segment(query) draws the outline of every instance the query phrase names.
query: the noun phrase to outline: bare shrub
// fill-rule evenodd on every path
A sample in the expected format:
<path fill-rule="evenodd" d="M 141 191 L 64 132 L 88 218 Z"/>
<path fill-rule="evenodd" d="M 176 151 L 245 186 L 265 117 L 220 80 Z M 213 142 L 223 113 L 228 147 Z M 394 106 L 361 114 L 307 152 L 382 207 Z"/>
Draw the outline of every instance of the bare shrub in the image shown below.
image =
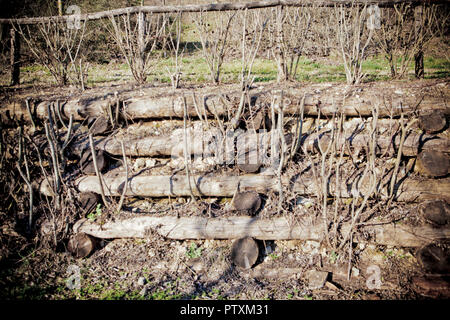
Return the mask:
<path fill-rule="evenodd" d="M 222 12 L 211 14 L 207 14 L 204 12 L 200 12 L 193 20 L 200 38 L 203 55 L 207 63 L 210 73 L 211 81 L 214 83 L 219 83 L 220 77 L 221 67 L 224 61 L 224 58 L 230 48 L 227 45 L 231 23 L 237 12 Z"/>
<path fill-rule="evenodd" d="M 169 50 L 173 55 L 175 59 L 175 66 L 171 67 L 165 67 L 168 73 L 171 81 L 172 86 L 174 89 L 178 88 L 181 79 L 182 69 L 181 63 L 183 54 L 186 47 L 185 47 L 180 51 L 180 45 L 182 30 L 182 14 L 180 11 L 175 17 L 168 20 L 172 20 L 168 29 L 167 46 Z"/>
<path fill-rule="evenodd" d="M 410 4 L 401 3 L 403 4 L 397 4 L 392 8 L 385 8 L 381 10 L 382 15 L 380 28 L 374 34 L 374 41 L 388 61 L 390 69 L 390 74 L 392 78 L 402 78 L 407 71 L 416 53 L 420 51 L 425 50 L 430 41 L 443 33 L 443 27 L 448 19 L 449 13 L 444 11 L 439 12 L 439 6 L 422 6 L 421 19 L 415 20 L 414 7 Z"/>
<path fill-rule="evenodd" d="M 314 8 L 300 7 L 286 7 L 280 6 L 272 9 L 272 18 L 267 35 L 269 45 L 272 55 L 276 62 L 277 66 L 277 81 L 294 80 L 296 76 L 300 57 L 303 53 L 304 46 L 306 42 L 307 34 L 311 25 Z"/>
<path fill-rule="evenodd" d="M 13 25 L 25 41 L 33 55 L 42 65 L 46 67 L 55 79 L 59 85 L 67 85 L 70 81 L 77 84 L 83 89 L 87 70 L 83 65 L 84 54 L 82 51 L 82 45 L 86 29 L 86 21 L 78 28 L 69 28 L 65 22 L 58 22 L 50 19 L 48 22 L 42 22 L 33 26 L 32 28 L 28 25 L 24 26 L 20 25 Z"/>
<path fill-rule="evenodd" d="M 242 12 L 242 28 L 241 51 L 241 60 L 242 66 L 240 78 L 242 88 L 250 87 L 254 80 L 251 76 L 253 65 L 261 43 L 262 37 L 266 28 L 269 18 L 263 17 L 260 10 L 256 10 L 248 11 L 247 9 Z"/>
<path fill-rule="evenodd" d="M 367 52 L 366 50 L 373 36 L 373 27 L 368 30 L 367 21 L 368 15 L 367 6 L 353 3 L 348 7 L 341 5 L 336 5 L 334 9 L 334 13 L 336 21 L 336 31 L 337 41 L 343 61 L 347 83 L 350 84 L 358 84 L 365 76 L 362 71 L 362 63 L 367 57 Z"/>
<path fill-rule="evenodd" d="M 151 57 L 157 47 L 161 42 L 163 37 L 164 31 L 167 25 L 167 20 L 161 15 L 146 14 L 141 12 L 135 15 L 127 14 L 115 17 L 109 16 L 110 26 L 106 25 L 106 27 L 114 39 L 126 62 L 130 69 L 135 80 L 141 84 L 146 82 L 147 75 L 151 65 Z"/>

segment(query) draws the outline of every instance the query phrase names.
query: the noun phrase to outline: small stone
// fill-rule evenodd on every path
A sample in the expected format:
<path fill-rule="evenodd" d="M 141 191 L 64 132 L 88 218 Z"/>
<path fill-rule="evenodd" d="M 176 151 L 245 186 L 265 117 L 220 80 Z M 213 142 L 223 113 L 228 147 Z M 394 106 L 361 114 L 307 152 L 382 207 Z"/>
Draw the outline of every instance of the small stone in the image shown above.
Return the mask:
<path fill-rule="evenodd" d="M 201 259 L 200 258 L 196 258 L 191 261 L 190 266 L 193 271 L 197 273 L 202 273 L 204 270 L 204 266 Z"/>
<path fill-rule="evenodd" d="M 138 278 L 137 284 L 140 286 L 142 286 L 146 284 L 146 280 L 145 277 L 142 276 Z"/>
<path fill-rule="evenodd" d="M 352 275 L 356 277 L 358 277 L 360 273 L 359 269 L 355 268 L 357 267 L 352 267 L 351 272 Z"/>
<path fill-rule="evenodd" d="M 156 160 L 154 159 L 149 159 L 145 160 L 145 166 L 146 168 L 153 167 L 156 165 Z"/>
<path fill-rule="evenodd" d="M 147 293 L 147 289 L 148 291 L 147 287 L 144 287 L 140 292 L 139 294 L 142 296 L 145 296 Z"/>
<path fill-rule="evenodd" d="M 310 290 L 314 290 L 321 289 L 325 284 L 327 280 L 328 276 L 328 272 L 313 270 L 308 270 L 305 275 L 307 280 L 308 280 L 308 287 Z"/>
<path fill-rule="evenodd" d="M 314 254 L 318 254 L 319 252 L 320 247 L 320 243 L 316 241 L 307 240 L 305 243 L 302 247 L 302 251 L 306 253 Z"/>
<path fill-rule="evenodd" d="M 136 159 L 134 166 L 135 169 L 139 169 L 143 168 L 146 164 L 146 161 L 144 159 L 140 158 Z"/>

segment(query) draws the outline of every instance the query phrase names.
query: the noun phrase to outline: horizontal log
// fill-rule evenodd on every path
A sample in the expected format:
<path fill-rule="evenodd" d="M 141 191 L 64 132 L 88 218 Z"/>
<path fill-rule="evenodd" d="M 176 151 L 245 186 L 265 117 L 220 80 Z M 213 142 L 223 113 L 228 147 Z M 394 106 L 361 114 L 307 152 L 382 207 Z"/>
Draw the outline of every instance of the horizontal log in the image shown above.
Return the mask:
<path fill-rule="evenodd" d="M 76 17 L 82 21 L 89 20 L 95 20 L 115 16 L 140 13 L 140 12 L 153 14 L 160 13 L 197 12 L 232 11 L 250 9 L 268 8 L 282 5 L 287 6 L 307 7 L 307 6 L 330 7 L 337 5 L 342 5 L 346 6 L 354 4 L 375 4 L 381 7 L 391 7 L 396 4 L 405 3 L 413 5 L 417 5 L 424 2 L 423 0 L 311 0 L 307 1 L 289 0 L 265 0 L 261 1 L 237 3 L 189 4 L 191 5 L 166 6 L 139 6 L 116 9 L 86 14 L 81 14 Z M 36 24 L 50 21 L 65 22 L 70 19 L 74 20 L 74 15 L 64 16 L 38 17 L 10 19 L 1 18 L 0 23 L 7 24 Z M 428 0 L 427 3 L 439 4 L 442 3 L 448 3 L 448 0 Z"/>
<path fill-rule="evenodd" d="M 278 191 L 278 180 L 274 176 L 261 174 L 238 176 L 224 176 L 196 175 L 191 176 L 191 183 L 189 184 L 186 175 L 153 176 L 139 175 L 129 178 L 126 196 L 151 197 L 165 197 L 190 196 L 192 187 L 192 193 L 197 196 L 226 197 L 232 197 L 239 186 L 240 191 L 254 191 L 260 193 L 266 193 L 270 191 Z M 426 179 L 416 180 L 409 178 L 396 185 L 396 201 L 412 202 L 436 199 L 450 199 L 450 178 L 436 180 L 432 179 Z M 282 185 L 290 191 L 299 195 L 314 196 L 318 194 L 317 184 L 313 177 L 307 174 L 296 177 L 282 176 Z M 349 198 L 363 196 L 369 192 L 368 178 L 362 181 L 356 178 L 350 182 L 340 186 L 341 198 Z M 109 196 L 120 196 L 124 187 L 126 175 L 122 173 L 117 173 L 113 176 L 104 175 L 105 193 Z M 100 194 L 100 186 L 97 176 L 85 176 L 76 180 L 75 184 L 80 192 L 94 192 Z M 329 192 L 330 196 L 337 196 L 337 189 L 333 182 L 334 179 L 330 178 Z M 384 186 L 377 195 L 383 199 L 388 199 L 388 191 Z"/>
<path fill-rule="evenodd" d="M 85 219 L 78 221 L 74 227 L 74 231 L 82 232 L 95 237 L 108 239 L 119 238 L 145 238 L 154 231 L 167 238 L 179 240 L 194 239 L 236 239 L 248 237 L 263 240 L 309 240 L 322 241 L 325 235 L 322 223 L 313 223 L 306 219 L 299 221 L 289 219 L 285 217 L 266 219 L 244 216 L 211 218 L 199 217 L 188 217 L 162 216 L 158 217 L 148 216 L 142 216 L 111 222 L 107 222 L 101 225 L 89 221 Z M 450 228 L 440 229 L 435 229 L 429 226 L 414 227 L 398 224 L 384 224 L 380 225 L 361 227 L 361 231 L 373 235 L 369 241 L 377 244 L 410 247 L 416 247 L 424 245 L 434 240 L 450 237 Z M 341 229 L 344 233 L 348 232 L 350 226 L 346 223 Z M 355 236 L 354 242 L 367 242 Z"/>
<path fill-rule="evenodd" d="M 328 117 L 340 112 L 348 116 L 357 117 L 370 117 L 375 106 L 379 107 L 379 117 L 399 116 L 400 114 L 427 113 L 433 110 L 439 110 L 446 116 L 450 115 L 450 110 L 447 106 L 449 98 L 449 90 L 446 82 L 428 81 L 419 84 L 414 82 L 407 83 L 383 82 L 372 83 L 349 87 L 344 84 L 311 84 L 300 88 L 290 85 L 269 84 L 249 91 L 249 96 L 252 105 L 262 107 L 270 105 L 274 97 L 280 97 L 280 89 L 283 89 L 283 100 L 281 104 L 286 114 L 295 114 L 299 112 L 299 105 L 304 96 L 304 115 L 309 116 L 316 116 L 320 114 Z M 233 111 L 239 104 L 242 92 L 234 86 L 207 89 L 201 88 L 197 89 L 163 90 L 159 88 L 148 88 L 141 91 L 127 91 L 119 95 L 120 104 L 124 106 L 122 112 L 130 119 L 155 118 L 182 118 L 184 114 L 184 102 L 186 100 L 187 114 L 195 118 L 198 112 L 209 117 L 227 115 L 229 110 Z M 91 97 L 86 93 L 81 96 L 68 99 L 60 98 L 62 114 L 68 118 L 72 115 L 75 120 L 82 120 L 88 117 L 108 116 L 107 111 L 108 105 L 115 99 L 112 93 L 106 95 L 97 93 Z M 24 101 L 20 102 L 15 101 L 1 109 L 0 114 L 8 113 L 13 116 L 29 121 L 29 116 Z M 32 107 L 33 115 L 44 119 L 48 117 L 47 108 L 55 100 L 43 100 Z"/>
<path fill-rule="evenodd" d="M 312 85 L 299 88 L 286 86 L 282 87 L 276 86 L 268 86 L 250 91 L 249 96 L 252 105 L 268 105 L 273 99 L 281 96 L 281 88 L 283 92 L 283 101 L 275 102 L 282 106 L 285 114 L 294 114 L 299 113 L 299 106 L 304 96 L 304 116 L 317 116 L 319 113 L 324 116 L 331 116 L 336 113 L 342 113 L 348 116 L 358 117 L 362 116 L 366 117 L 372 116 L 375 105 L 379 107 L 379 117 L 399 116 L 403 114 L 408 114 L 418 111 L 442 110 L 443 114 L 449 115 L 450 111 L 446 104 L 447 97 L 425 94 L 421 97 L 410 93 L 418 89 L 412 84 L 400 90 L 388 88 L 380 83 L 358 87 L 351 89 L 342 84 L 326 85 L 320 86 Z M 179 95 L 156 97 L 142 96 L 130 99 L 125 102 L 126 106 L 124 109 L 129 118 L 134 119 L 138 118 L 183 117 L 184 95 L 189 115 L 197 116 L 193 98 L 185 94 Z M 213 115 L 224 115 L 229 108 L 235 108 L 239 103 L 241 94 L 240 90 L 226 93 L 198 95 L 197 106 L 202 114 Z M 442 88 L 448 95 L 448 88 Z"/>
<path fill-rule="evenodd" d="M 140 138 L 133 138 L 133 135 L 128 135 L 123 138 L 126 155 L 131 156 L 183 156 L 184 145 L 179 142 L 183 141 L 184 129 L 175 129 L 170 136 L 148 136 Z M 434 135 L 413 133 L 409 133 L 406 138 L 403 145 L 403 155 L 408 156 L 415 156 L 421 151 L 428 151 L 450 152 L 450 140 Z M 206 154 L 215 154 L 226 149 L 226 145 L 223 139 L 217 139 L 221 132 L 206 132 L 193 130 L 188 132 L 187 142 L 190 153 L 199 155 Z M 370 136 L 365 130 L 357 134 L 349 130 L 336 142 L 339 149 L 344 148 L 344 153 L 348 155 L 351 151 L 347 146 L 359 150 L 366 148 L 371 140 Z M 304 134 L 302 140 L 302 145 L 308 152 L 319 152 L 319 145 L 325 150 L 331 138 L 331 132 L 320 133 Z M 381 154 L 385 153 L 395 155 L 398 151 L 401 137 L 399 133 L 393 137 L 385 135 L 378 135 L 376 139 L 377 143 L 377 153 Z M 97 147 L 113 155 L 122 155 L 121 142 L 121 138 L 113 136 L 108 138 L 98 140 Z M 252 147 L 246 150 L 257 150 L 255 146 L 260 145 L 264 141 L 266 146 L 270 146 L 271 132 L 248 134 L 248 138 L 255 142 Z M 238 143 L 237 142 L 239 138 L 237 137 L 230 140 L 239 148 L 246 146 Z M 77 149 L 84 149 L 86 146 L 86 142 L 74 147 Z M 210 145 L 215 145 L 211 149 Z"/>

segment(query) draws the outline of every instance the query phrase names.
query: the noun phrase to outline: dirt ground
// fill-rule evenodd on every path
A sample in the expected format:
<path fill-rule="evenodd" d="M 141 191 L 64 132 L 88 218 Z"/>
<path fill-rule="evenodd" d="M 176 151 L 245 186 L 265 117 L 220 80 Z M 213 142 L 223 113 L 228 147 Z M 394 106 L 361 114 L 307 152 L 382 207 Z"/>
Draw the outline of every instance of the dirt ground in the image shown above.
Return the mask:
<path fill-rule="evenodd" d="M 187 240 L 183 241 L 166 239 L 155 233 L 143 239 L 96 240 L 96 250 L 86 258 L 74 258 L 67 249 L 68 241 L 71 234 L 70 226 L 78 219 L 83 217 L 78 207 L 73 204 L 57 215 L 47 214 L 49 202 L 44 196 L 37 195 L 37 215 L 35 228 L 27 229 L 27 213 L 28 190 L 14 171 L 15 162 L 18 158 L 17 151 L 17 129 L 2 124 L 2 146 L 7 147 L 2 152 L 2 170 L 1 181 L 3 198 L 0 213 L 0 299 L 215 299 L 352 300 L 415 299 L 439 298 L 439 295 L 426 293 L 417 288 L 413 279 L 425 273 L 416 259 L 416 248 L 399 248 L 359 243 L 353 243 L 350 264 L 348 252 L 342 250 L 336 253 L 328 244 L 311 241 L 258 241 L 259 255 L 256 264 L 249 270 L 240 269 L 231 262 L 232 240 Z M 235 214 L 231 211 L 231 199 L 205 198 L 194 204 L 189 198 L 161 199 L 129 198 L 124 204 L 122 212 L 113 219 L 146 214 L 195 215 L 205 215 L 210 211 L 216 216 Z M 413 224 L 418 219 L 415 205 L 398 205 L 391 208 L 394 212 L 379 211 L 379 216 L 399 214 Z M 48 88 L 37 93 L 35 89 L 8 91 L 2 102 L 34 94 L 54 95 L 54 89 Z M 155 128 L 136 123 L 123 132 L 135 131 L 142 135 L 155 134 Z M 277 201 L 274 195 L 267 195 L 261 215 L 266 217 L 271 215 L 271 209 Z M 45 222 L 52 218 L 62 226 L 56 235 L 45 231 Z M 138 159 L 131 159 L 129 165 L 134 171 L 145 170 L 146 165 L 137 164 Z M 302 202 L 288 214 L 301 216 L 306 204 Z M 169 130 L 176 121 L 171 121 L 166 127 L 163 121 L 156 129 L 162 132 Z M 106 91 L 111 92 L 114 88 L 96 88 L 89 94 L 101 94 Z M 30 173 L 39 175 L 38 159 L 32 158 L 34 165 Z M 163 167 L 158 173 L 167 173 L 174 169 L 177 165 Z M 56 94 L 70 96 L 70 89 L 61 89 Z M 69 168 L 75 176 L 79 169 L 76 162 Z M 169 159 L 156 159 L 153 165 L 164 163 Z M 319 285 L 315 284 L 314 277 L 322 277 L 323 281 Z M 119 87 L 125 92 L 134 87 Z M 98 220 L 112 218 L 101 216 Z M 237 170 L 232 168 L 224 168 L 229 171 Z M 294 165 L 291 170 L 299 170 Z M 165 91 L 163 86 L 157 90 Z"/>

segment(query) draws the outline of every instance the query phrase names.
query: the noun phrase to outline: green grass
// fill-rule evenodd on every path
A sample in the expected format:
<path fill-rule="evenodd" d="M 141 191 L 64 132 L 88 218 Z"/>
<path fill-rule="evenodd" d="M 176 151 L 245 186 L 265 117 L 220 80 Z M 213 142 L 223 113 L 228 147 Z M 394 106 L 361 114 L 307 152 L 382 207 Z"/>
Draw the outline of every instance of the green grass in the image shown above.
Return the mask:
<path fill-rule="evenodd" d="M 346 82 L 345 70 L 338 55 L 325 60 L 318 61 L 304 57 L 300 57 L 297 69 L 296 80 L 302 82 L 320 83 L 325 82 Z M 99 64 L 91 63 L 88 70 L 87 86 L 92 87 L 112 83 L 124 83 L 134 81 L 131 71 L 125 62 L 119 63 Z M 190 83 L 194 84 L 211 83 L 209 67 L 199 50 L 181 57 L 182 83 Z M 381 55 L 371 57 L 363 62 L 362 69 L 366 76 L 364 81 L 384 81 L 390 79 L 390 70 L 387 60 Z M 153 62 L 150 67 L 147 81 L 171 84 L 168 70 L 172 73 L 175 69 L 175 61 L 174 57 L 156 58 L 162 54 L 156 51 Z M 49 71 L 43 66 L 36 64 L 21 67 L 22 84 L 48 84 L 55 83 Z M 252 74 L 255 78 L 255 82 L 267 82 L 277 80 L 277 67 L 275 61 L 258 57 L 254 62 Z M 425 78 L 444 78 L 450 76 L 450 63 L 449 59 L 426 56 L 424 60 Z M 222 65 L 220 78 L 222 83 L 239 83 L 242 65 L 240 57 L 235 59 L 226 59 Z M 412 79 L 414 72 L 414 62 L 412 61 L 408 67 L 408 73 L 404 79 Z M 0 80 L 0 82 L 5 84 L 9 82 L 9 74 L 5 73 Z"/>
<path fill-rule="evenodd" d="M 198 246 L 194 243 L 191 243 L 191 244 L 186 253 L 186 256 L 191 259 L 199 258 L 201 256 L 202 252 L 202 248 L 196 247 Z"/>

